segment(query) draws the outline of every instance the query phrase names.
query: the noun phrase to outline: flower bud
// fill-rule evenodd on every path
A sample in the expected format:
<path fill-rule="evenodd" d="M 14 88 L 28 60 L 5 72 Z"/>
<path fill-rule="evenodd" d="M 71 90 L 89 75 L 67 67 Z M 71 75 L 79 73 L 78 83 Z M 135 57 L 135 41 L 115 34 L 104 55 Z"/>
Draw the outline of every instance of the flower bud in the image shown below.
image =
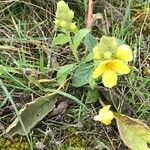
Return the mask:
<path fill-rule="evenodd" d="M 67 22 L 63 20 L 61 21 L 60 22 L 60 27 L 66 29 L 67 25 Z"/>
<path fill-rule="evenodd" d="M 63 1 L 59 1 L 57 4 L 57 10 L 59 11 L 63 11 L 64 9 L 64 7 L 65 9 L 67 4 Z"/>
<path fill-rule="evenodd" d="M 74 13 L 71 9 L 68 13 L 68 20 L 71 22 L 74 17 Z"/>
<path fill-rule="evenodd" d="M 57 4 L 56 18 L 62 20 L 66 20 L 64 18 L 69 11 L 70 10 L 67 4 L 63 1 L 59 1 Z"/>
<path fill-rule="evenodd" d="M 77 25 L 76 27 L 75 23 L 71 23 L 69 27 L 70 30 L 73 31 L 77 30 Z"/>
<path fill-rule="evenodd" d="M 106 59 L 110 59 L 112 54 L 112 53 L 108 51 L 103 53 L 103 57 Z"/>
<path fill-rule="evenodd" d="M 130 47 L 128 45 L 124 44 L 122 45 L 121 45 L 116 49 L 115 53 L 115 57 L 116 57 L 121 60 L 127 62 L 132 60 L 133 58 L 132 51 Z"/>
<path fill-rule="evenodd" d="M 57 27 L 59 27 L 60 23 L 60 20 L 56 19 L 55 20 L 54 22 Z"/>

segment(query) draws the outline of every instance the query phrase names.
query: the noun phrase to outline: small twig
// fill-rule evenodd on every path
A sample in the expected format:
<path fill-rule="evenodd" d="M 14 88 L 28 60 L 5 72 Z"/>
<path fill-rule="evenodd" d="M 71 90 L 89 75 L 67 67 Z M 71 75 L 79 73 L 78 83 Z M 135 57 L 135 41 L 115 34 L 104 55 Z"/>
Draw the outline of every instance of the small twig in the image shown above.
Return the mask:
<path fill-rule="evenodd" d="M 89 0 L 88 7 L 88 11 L 86 21 L 86 28 L 92 29 L 90 28 L 92 28 L 93 18 L 93 0 Z"/>
<path fill-rule="evenodd" d="M 105 126 L 102 126 L 106 136 L 107 136 L 108 139 L 111 145 L 113 150 L 116 150 L 114 146 L 113 141 L 112 141 L 104 127 Z"/>
<path fill-rule="evenodd" d="M 93 21 L 93 0 L 89 0 L 88 7 L 87 14 L 85 22 L 85 27 L 89 29 L 92 29 Z M 84 56 L 88 55 L 87 54 L 87 46 L 85 49 L 85 53 L 84 51 L 85 55 Z"/>

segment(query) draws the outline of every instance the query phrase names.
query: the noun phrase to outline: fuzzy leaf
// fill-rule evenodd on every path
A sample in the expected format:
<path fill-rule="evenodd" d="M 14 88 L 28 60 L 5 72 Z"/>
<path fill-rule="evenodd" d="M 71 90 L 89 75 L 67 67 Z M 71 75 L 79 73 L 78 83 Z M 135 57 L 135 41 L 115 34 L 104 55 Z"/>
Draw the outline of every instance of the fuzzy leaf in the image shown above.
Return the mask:
<path fill-rule="evenodd" d="M 28 134 L 32 128 L 41 120 L 54 108 L 56 101 L 56 96 L 46 97 L 47 96 L 43 96 L 41 97 L 40 97 L 31 102 L 26 104 L 19 112 L 19 114 L 21 118 L 25 128 Z M 12 137 L 17 134 L 24 135 L 26 135 L 25 134 L 22 128 L 21 123 L 20 123 L 18 118 L 16 118 L 10 125 L 6 130 L 6 133 L 3 135 L 7 137 Z"/>
<path fill-rule="evenodd" d="M 148 148 L 148 143 L 150 143 L 150 130 L 147 125 L 136 119 L 131 118 L 127 116 L 121 114 L 115 113 L 115 117 L 117 121 L 117 124 L 120 135 L 125 144 L 131 149 L 134 150 L 150 150 L 149 146 Z"/>
<path fill-rule="evenodd" d="M 99 93 L 98 90 L 89 89 L 87 93 L 87 96 L 85 101 L 88 105 L 89 104 L 93 103 L 97 101 L 99 97 Z"/>
<path fill-rule="evenodd" d="M 57 75 L 57 80 L 59 84 L 61 84 L 65 81 L 67 76 L 72 70 L 74 66 L 73 64 L 70 64 L 68 65 L 63 66 L 58 70 Z"/>
<path fill-rule="evenodd" d="M 74 39 L 73 40 L 73 48 L 76 49 L 77 49 L 80 44 L 85 36 L 90 32 L 90 30 L 85 28 L 86 29 L 82 29 L 78 31 L 75 35 Z"/>
<path fill-rule="evenodd" d="M 92 52 L 93 49 L 97 43 L 97 41 L 95 37 L 89 33 L 85 36 L 85 40 L 84 41 L 88 51 L 91 52 Z"/>
<path fill-rule="evenodd" d="M 73 78 L 73 83 L 72 83 L 74 87 L 79 87 L 84 85 L 88 83 L 89 83 L 89 81 L 92 69 L 93 69 L 93 65 L 89 64 L 84 64 L 80 66 L 79 66 L 75 72 Z"/>
<path fill-rule="evenodd" d="M 88 55 L 82 58 L 81 62 L 80 63 L 80 64 L 84 64 L 91 61 L 92 59 L 93 61 L 93 53 L 91 52 L 92 53 L 88 53 Z"/>
<path fill-rule="evenodd" d="M 97 85 L 95 81 L 92 76 L 92 74 L 90 74 L 89 80 L 89 84 L 92 90 L 93 89 L 97 86 L 95 85 Z"/>
<path fill-rule="evenodd" d="M 59 34 L 58 36 L 53 39 L 52 44 L 55 45 L 64 44 L 68 42 L 69 42 L 69 36 L 68 36 L 65 34 Z"/>

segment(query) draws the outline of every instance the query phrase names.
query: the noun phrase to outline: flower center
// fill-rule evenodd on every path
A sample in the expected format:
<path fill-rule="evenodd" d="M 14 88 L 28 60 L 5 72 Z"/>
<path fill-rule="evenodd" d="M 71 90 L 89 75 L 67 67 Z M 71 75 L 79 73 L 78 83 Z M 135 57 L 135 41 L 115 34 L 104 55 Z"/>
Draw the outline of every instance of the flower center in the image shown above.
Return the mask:
<path fill-rule="evenodd" d="M 113 70 L 114 64 L 110 63 L 107 63 L 106 66 L 107 69 Z"/>

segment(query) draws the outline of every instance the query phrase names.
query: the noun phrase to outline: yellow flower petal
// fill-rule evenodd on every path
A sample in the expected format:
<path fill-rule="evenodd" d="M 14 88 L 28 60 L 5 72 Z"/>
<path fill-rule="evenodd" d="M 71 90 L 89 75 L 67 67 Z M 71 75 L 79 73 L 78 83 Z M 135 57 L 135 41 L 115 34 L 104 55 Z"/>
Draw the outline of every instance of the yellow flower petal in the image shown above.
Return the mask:
<path fill-rule="evenodd" d="M 107 105 L 105 106 L 101 109 L 100 109 L 99 113 L 107 111 L 110 109 L 111 105 Z"/>
<path fill-rule="evenodd" d="M 101 114 L 101 118 L 100 118 L 102 123 L 106 125 L 109 125 L 114 117 L 113 112 L 109 110 L 110 111 L 104 112 L 106 113 Z"/>
<path fill-rule="evenodd" d="M 123 62 L 119 60 L 114 60 L 111 64 L 111 70 L 112 70 L 120 74 L 128 74 L 130 71 L 129 67 L 128 66 L 128 65 Z"/>
<path fill-rule="evenodd" d="M 115 56 L 119 59 L 126 62 L 131 61 L 133 58 L 132 51 L 130 47 L 128 45 L 124 44 L 122 45 L 120 45 L 117 49 L 115 53 Z"/>
<path fill-rule="evenodd" d="M 117 84 L 117 75 L 114 71 L 108 70 L 104 72 L 102 78 L 102 83 L 103 83 L 105 87 L 111 88 L 115 85 Z"/>
<path fill-rule="evenodd" d="M 96 45 L 93 49 L 94 59 L 98 60 L 101 59 L 102 55 L 100 52 L 98 47 Z"/>
<path fill-rule="evenodd" d="M 130 70 L 127 64 L 126 64 L 120 60 L 119 60 L 115 59 L 117 60 L 106 60 L 102 62 L 97 66 L 93 72 L 92 76 L 93 78 L 97 78 L 101 75 L 103 74 L 103 78 L 102 79 L 103 84 L 107 87 L 111 87 L 115 85 L 116 85 L 117 81 L 117 78 L 116 73 L 123 74 L 127 74 L 131 71 Z"/>
<path fill-rule="evenodd" d="M 97 66 L 93 72 L 92 76 L 93 78 L 97 78 L 105 72 L 107 68 L 106 67 L 105 62 L 100 63 L 98 66 Z"/>
<path fill-rule="evenodd" d="M 100 115 L 96 115 L 95 117 L 94 115 L 94 120 L 97 121 L 102 121 L 100 119 Z"/>
<path fill-rule="evenodd" d="M 108 109 L 110 109 L 110 105 L 106 105 L 108 106 L 104 106 L 101 110 L 100 108 L 99 115 L 95 116 L 94 119 L 95 121 L 99 121 L 105 124 L 105 125 L 109 125 L 114 117 L 114 115 L 112 111 L 110 110 Z"/>

